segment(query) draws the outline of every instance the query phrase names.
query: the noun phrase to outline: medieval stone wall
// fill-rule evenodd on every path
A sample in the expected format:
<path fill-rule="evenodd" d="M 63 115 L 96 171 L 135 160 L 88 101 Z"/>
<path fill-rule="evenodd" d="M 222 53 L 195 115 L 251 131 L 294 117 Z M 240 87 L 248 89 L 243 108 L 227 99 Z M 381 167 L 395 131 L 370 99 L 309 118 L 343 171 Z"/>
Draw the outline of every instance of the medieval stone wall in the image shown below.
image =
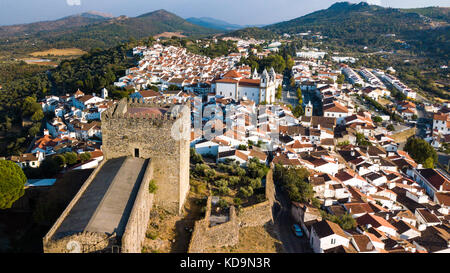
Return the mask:
<path fill-rule="evenodd" d="M 116 237 L 109 237 L 105 234 L 96 233 L 92 232 L 84 232 L 65 237 L 58 240 L 50 240 L 44 244 L 44 253 L 84 253 L 105 252 L 107 249 L 110 253 L 115 248 L 117 253 L 119 250 L 119 243 Z"/>
<path fill-rule="evenodd" d="M 275 191 L 273 179 L 273 173 L 271 169 L 266 176 L 266 194 L 266 201 L 262 202 L 249 207 L 242 208 L 238 215 L 238 220 L 240 224 L 240 227 L 249 227 L 264 226 L 267 222 L 273 223 L 273 216 L 272 209 L 275 196 Z"/>
<path fill-rule="evenodd" d="M 150 211 L 153 205 L 153 200 L 154 194 L 149 192 L 149 184 L 153 177 L 153 165 L 151 160 L 148 165 L 137 195 L 121 241 L 121 253 L 141 253 L 142 244 L 145 239 L 147 227 L 150 215 Z"/>
<path fill-rule="evenodd" d="M 209 197 L 207 203 L 207 208 L 205 218 L 196 222 L 189 246 L 188 253 L 203 253 L 207 249 L 213 247 L 231 246 L 236 245 L 239 241 L 239 224 L 234 206 L 230 207 L 229 221 L 225 223 L 210 227 L 211 197 Z"/>
<path fill-rule="evenodd" d="M 268 223 L 273 223 L 273 216 L 272 209 L 275 198 L 275 189 L 273 179 L 273 173 L 271 169 L 266 178 L 266 201 L 241 209 L 238 215 L 236 213 L 233 205 L 230 209 L 230 219 L 228 222 L 213 227 L 209 227 L 209 220 L 211 212 L 211 197 L 208 198 L 205 218 L 196 222 L 188 250 L 188 253 L 202 253 L 207 249 L 213 247 L 233 246 L 239 243 L 239 229 L 243 227 L 252 227 L 263 226 Z"/>

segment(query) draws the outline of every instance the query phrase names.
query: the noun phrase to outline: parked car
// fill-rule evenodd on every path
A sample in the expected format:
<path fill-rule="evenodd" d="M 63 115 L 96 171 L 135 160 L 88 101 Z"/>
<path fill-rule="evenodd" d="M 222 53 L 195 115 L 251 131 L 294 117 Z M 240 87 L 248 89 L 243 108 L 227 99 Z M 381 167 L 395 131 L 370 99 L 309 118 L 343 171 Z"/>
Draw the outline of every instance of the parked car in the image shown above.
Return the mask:
<path fill-rule="evenodd" d="M 301 228 L 298 224 L 294 224 L 292 227 L 293 231 L 296 236 L 301 238 L 302 236 L 303 238 L 303 232 Z"/>

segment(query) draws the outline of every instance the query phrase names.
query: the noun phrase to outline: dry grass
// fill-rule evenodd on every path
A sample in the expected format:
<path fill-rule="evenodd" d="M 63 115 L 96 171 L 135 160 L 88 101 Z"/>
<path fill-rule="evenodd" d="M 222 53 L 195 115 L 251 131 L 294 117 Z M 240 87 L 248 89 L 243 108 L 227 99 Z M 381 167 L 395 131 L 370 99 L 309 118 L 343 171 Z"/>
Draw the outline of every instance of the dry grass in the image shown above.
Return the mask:
<path fill-rule="evenodd" d="M 386 106 L 392 103 L 392 102 L 386 99 L 380 97 L 378 100 L 378 102 L 384 106 Z"/>
<path fill-rule="evenodd" d="M 147 237 L 144 242 L 143 251 L 146 252 L 171 253 L 186 253 L 191 237 L 191 231 L 194 227 L 195 221 L 199 220 L 203 218 L 202 207 L 198 205 L 197 200 L 201 199 L 201 195 L 198 195 L 191 192 L 185 205 L 183 215 L 174 215 L 160 208 L 153 208 L 147 231 Z"/>
<path fill-rule="evenodd" d="M 78 56 L 88 53 L 84 51 L 76 48 L 58 49 L 53 48 L 48 50 L 42 51 L 34 52 L 30 54 L 31 56 L 36 57 L 54 56 Z"/>
<path fill-rule="evenodd" d="M 277 237 L 274 231 L 274 227 L 268 224 L 265 226 L 253 227 L 249 227 L 241 228 L 239 232 L 239 241 L 238 245 L 229 247 L 217 248 L 208 249 L 206 252 L 209 253 L 283 253 L 284 251 L 281 241 L 277 239 Z"/>
<path fill-rule="evenodd" d="M 406 142 L 408 138 L 416 134 L 416 128 L 411 128 L 398 133 L 396 133 L 390 136 L 395 140 L 395 142 L 399 143 Z"/>
<path fill-rule="evenodd" d="M 170 38 L 174 36 L 182 38 L 187 36 L 181 34 L 181 32 L 164 32 L 160 34 L 154 36 L 154 38 L 159 38 L 161 37 Z"/>

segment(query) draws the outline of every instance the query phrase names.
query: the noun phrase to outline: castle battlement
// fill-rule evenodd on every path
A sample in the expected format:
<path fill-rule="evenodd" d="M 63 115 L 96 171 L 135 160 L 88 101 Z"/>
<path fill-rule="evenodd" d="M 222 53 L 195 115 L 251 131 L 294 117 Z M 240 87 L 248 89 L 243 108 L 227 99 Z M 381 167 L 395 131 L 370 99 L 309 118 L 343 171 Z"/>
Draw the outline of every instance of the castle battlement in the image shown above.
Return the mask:
<path fill-rule="evenodd" d="M 121 100 L 120 99 L 119 103 L 113 106 L 102 113 L 102 121 L 114 120 L 121 119 L 128 119 L 137 120 L 141 119 L 151 120 L 170 121 L 174 121 L 181 118 L 184 106 L 190 108 L 190 104 L 186 103 L 178 103 L 164 102 L 148 101 L 141 99 L 131 98 L 129 99 L 125 98 Z M 147 108 L 148 111 L 143 110 L 142 108 Z"/>

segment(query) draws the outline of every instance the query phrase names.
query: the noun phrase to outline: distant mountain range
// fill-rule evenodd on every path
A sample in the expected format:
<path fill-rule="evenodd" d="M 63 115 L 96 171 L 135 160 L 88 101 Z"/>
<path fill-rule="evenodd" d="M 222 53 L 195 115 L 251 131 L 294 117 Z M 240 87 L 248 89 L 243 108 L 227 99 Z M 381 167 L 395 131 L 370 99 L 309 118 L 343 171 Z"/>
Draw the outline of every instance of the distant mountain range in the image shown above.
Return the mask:
<path fill-rule="evenodd" d="M 76 47 L 87 50 L 96 47 L 104 48 L 113 46 L 121 42 L 127 41 L 132 37 L 138 39 L 166 32 L 172 32 L 187 35 L 210 35 L 218 32 L 218 30 L 211 29 L 191 23 L 176 15 L 165 10 L 158 10 L 135 17 L 130 17 L 122 16 L 111 18 L 110 16 L 95 12 L 85 13 L 67 17 L 56 20 L 22 25 L 6 26 L 0 27 L 0 51 L 13 51 L 17 53 L 27 52 L 44 49 L 52 47 Z"/>
<path fill-rule="evenodd" d="M 265 25 L 244 25 L 232 24 L 222 20 L 214 19 L 216 18 L 204 17 L 197 18 L 195 17 L 191 17 L 186 19 L 186 21 L 190 22 L 197 25 L 213 29 L 228 31 L 236 30 L 251 27 L 262 27 Z"/>
<path fill-rule="evenodd" d="M 33 23 L 7 26 L 0 26 L 0 37 L 16 36 L 25 35 L 31 35 L 43 31 L 53 31 L 62 30 L 70 28 L 79 27 L 96 23 L 112 18 L 114 16 L 92 11 L 80 14 L 70 16 L 62 18 L 57 20 L 51 21 L 45 21 Z"/>

